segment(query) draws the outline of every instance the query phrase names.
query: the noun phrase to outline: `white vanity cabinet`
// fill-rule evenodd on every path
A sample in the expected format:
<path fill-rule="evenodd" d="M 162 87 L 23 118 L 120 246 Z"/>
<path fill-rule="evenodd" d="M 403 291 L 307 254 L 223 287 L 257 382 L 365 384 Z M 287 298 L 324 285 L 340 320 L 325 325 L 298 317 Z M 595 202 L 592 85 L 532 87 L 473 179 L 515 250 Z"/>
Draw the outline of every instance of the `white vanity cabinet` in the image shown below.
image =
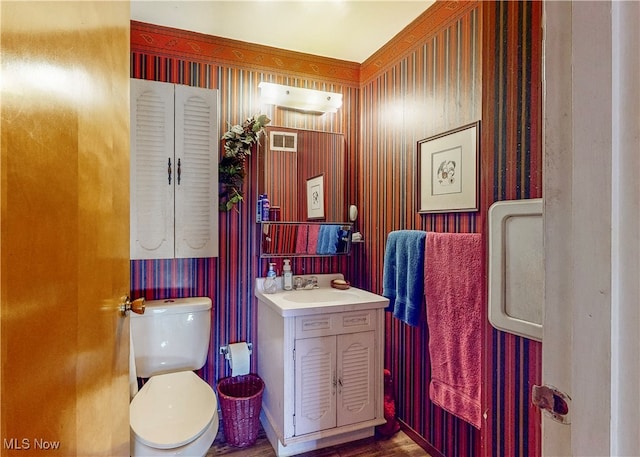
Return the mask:
<path fill-rule="evenodd" d="M 315 291 L 286 291 L 271 295 L 256 294 L 258 298 L 258 342 L 257 346 L 258 373 L 265 383 L 261 421 L 268 437 L 278 456 L 288 456 L 369 436 L 374 433 L 375 426 L 385 422 L 383 414 L 383 375 L 384 309 L 388 302 L 385 298 L 358 289 L 350 288 L 364 298 L 358 303 L 339 303 L 316 306 L 311 302 L 289 306 L 285 297 L 295 294 L 303 298 Z"/>
<path fill-rule="evenodd" d="M 131 112 L 130 207 L 130 255 L 132 259 L 145 259 L 213 257 L 218 255 L 218 173 L 217 168 L 219 156 L 218 109 L 218 92 L 214 90 L 131 78 Z"/>

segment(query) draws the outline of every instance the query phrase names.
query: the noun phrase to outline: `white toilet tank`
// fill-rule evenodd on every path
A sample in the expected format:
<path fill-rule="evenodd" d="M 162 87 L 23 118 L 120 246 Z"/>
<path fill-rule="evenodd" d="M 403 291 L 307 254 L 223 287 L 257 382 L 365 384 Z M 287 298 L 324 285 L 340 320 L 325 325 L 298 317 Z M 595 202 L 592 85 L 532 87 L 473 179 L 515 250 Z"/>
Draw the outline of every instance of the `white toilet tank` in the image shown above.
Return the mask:
<path fill-rule="evenodd" d="M 147 301 L 144 315 L 131 313 L 131 326 L 133 349 L 137 376 L 145 378 L 164 373 L 199 369 L 205 364 L 210 340 L 211 316 L 212 303 L 210 298 L 206 297 L 185 298 Z"/>

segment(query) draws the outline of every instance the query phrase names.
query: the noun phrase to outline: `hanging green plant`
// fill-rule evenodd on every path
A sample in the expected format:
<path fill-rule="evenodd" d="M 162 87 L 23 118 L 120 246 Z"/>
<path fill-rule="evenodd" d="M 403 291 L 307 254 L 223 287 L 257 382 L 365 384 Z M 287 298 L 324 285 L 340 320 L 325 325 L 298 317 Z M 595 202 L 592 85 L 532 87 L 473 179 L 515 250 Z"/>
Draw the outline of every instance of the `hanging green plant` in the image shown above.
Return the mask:
<path fill-rule="evenodd" d="M 267 115 L 261 114 L 247 119 L 241 124 L 233 125 L 221 138 L 224 142 L 224 153 L 219 165 L 219 211 L 229 211 L 243 200 L 243 193 L 242 188 L 246 174 L 246 160 L 255 144 L 257 144 L 265 126 L 271 122 Z"/>

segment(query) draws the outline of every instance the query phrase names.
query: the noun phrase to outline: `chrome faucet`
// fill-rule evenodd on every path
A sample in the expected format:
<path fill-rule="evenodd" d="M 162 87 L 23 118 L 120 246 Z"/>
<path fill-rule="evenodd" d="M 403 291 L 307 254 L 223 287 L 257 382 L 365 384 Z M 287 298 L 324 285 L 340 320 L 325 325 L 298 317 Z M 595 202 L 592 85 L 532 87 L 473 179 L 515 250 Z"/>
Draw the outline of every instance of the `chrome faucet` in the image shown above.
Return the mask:
<path fill-rule="evenodd" d="M 315 275 L 308 278 L 304 278 L 299 276 L 294 277 L 294 282 L 293 286 L 294 290 L 309 290 L 318 288 L 318 279 Z"/>

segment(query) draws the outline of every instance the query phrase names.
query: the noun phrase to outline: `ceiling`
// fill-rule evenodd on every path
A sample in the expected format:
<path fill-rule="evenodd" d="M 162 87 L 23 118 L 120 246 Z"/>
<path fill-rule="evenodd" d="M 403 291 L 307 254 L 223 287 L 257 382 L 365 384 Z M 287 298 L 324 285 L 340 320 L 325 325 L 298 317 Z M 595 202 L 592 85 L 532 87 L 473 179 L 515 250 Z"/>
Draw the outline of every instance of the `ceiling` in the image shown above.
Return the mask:
<path fill-rule="evenodd" d="M 223 0 L 167 1 L 161 0 L 131 0 L 131 19 L 143 22 L 290 50 L 355 62 L 362 63 L 433 4 L 435 0 L 246 0 L 227 1 Z"/>

